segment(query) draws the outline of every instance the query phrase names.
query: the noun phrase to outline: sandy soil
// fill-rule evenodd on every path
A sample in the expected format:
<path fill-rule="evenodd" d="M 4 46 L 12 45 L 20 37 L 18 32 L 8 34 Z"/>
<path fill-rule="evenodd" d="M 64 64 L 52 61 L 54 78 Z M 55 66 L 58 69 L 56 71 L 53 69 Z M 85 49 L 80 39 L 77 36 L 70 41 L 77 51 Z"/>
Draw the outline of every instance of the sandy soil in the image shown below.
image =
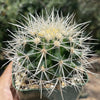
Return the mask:
<path fill-rule="evenodd" d="M 93 75 L 90 75 L 89 73 L 89 81 L 86 85 L 85 87 L 85 91 L 88 96 L 87 98 L 79 99 L 82 100 L 100 100 L 100 73 L 97 77 Z"/>

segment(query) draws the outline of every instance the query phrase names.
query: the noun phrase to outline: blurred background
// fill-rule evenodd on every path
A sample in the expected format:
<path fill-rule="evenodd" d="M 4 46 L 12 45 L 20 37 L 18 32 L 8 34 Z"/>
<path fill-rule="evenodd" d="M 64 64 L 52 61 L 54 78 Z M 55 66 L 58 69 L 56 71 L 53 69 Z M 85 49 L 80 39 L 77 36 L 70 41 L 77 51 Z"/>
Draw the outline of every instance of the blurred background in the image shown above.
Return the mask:
<path fill-rule="evenodd" d="M 10 36 L 9 38 L 10 33 L 6 30 L 8 29 L 12 31 L 16 30 L 15 29 L 15 27 L 8 23 L 17 23 L 16 19 L 17 20 L 23 20 L 23 18 L 21 15 L 21 14 L 25 16 L 26 16 L 30 13 L 34 14 L 33 15 L 37 12 L 39 14 L 41 14 L 42 10 L 43 10 L 47 9 L 48 11 L 52 9 L 54 6 L 55 10 L 63 11 L 62 12 L 62 13 L 65 17 L 68 13 L 70 14 L 75 13 L 75 18 L 77 22 L 78 23 L 82 22 L 91 21 L 89 25 L 86 30 L 87 33 L 91 32 L 92 37 L 98 40 L 94 41 L 99 44 L 93 45 L 93 50 L 97 55 L 97 57 L 92 58 L 92 59 L 96 59 L 96 60 L 93 65 L 96 73 L 100 73 L 100 0 L 0 0 L 0 66 L 2 66 L 7 61 L 4 57 L 3 50 L 2 52 L 2 47 L 6 47 L 6 43 L 3 41 L 11 40 Z M 90 95 L 90 99 L 88 99 L 89 97 L 86 99 L 86 98 L 83 100 L 100 100 L 100 95 L 99 97 L 100 92 L 100 88 L 98 81 L 100 80 L 100 78 L 97 79 L 97 81 L 94 85 L 94 86 L 93 85 L 93 83 L 96 79 L 92 76 L 90 74 L 90 80 L 87 87 L 89 87 L 90 85 L 89 93 L 85 94 L 85 96 L 89 94 Z M 94 88 L 99 87 L 99 88 L 97 88 L 98 91 L 91 90 L 91 87 L 92 85 Z M 3 72 L 4 68 L 1 71 L 0 69 L 0 74 Z M 95 97 L 91 97 L 94 96 L 91 94 L 95 94 Z M 88 60 L 91 60 L 91 58 L 90 59 Z M 90 92 L 93 91 L 92 93 Z M 92 78 L 92 82 L 91 80 Z M 95 86 L 96 85 L 96 87 Z"/>

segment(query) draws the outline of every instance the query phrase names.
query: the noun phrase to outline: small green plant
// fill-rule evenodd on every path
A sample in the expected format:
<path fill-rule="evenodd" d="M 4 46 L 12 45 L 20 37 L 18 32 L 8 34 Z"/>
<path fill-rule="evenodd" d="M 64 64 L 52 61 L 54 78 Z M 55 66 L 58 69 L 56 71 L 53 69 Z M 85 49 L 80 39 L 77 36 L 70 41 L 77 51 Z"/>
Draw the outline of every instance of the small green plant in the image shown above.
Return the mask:
<path fill-rule="evenodd" d="M 87 35 L 86 37 L 85 34 L 85 28 L 88 24 L 88 22 L 78 24 L 73 20 L 74 18 L 74 14 L 70 15 L 72 16 L 67 15 L 66 17 L 60 16 L 59 15 L 57 11 L 55 15 L 54 9 L 50 14 L 46 11 L 46 16 L 43 16 L 43 13 L 40 17 L 37 13 L 34 17 L 31 13 L 26 19 L 25 15 L 24 17 L 26 24 L 19 22 L 21 24 L 12 24 L 16 26 L 17 26 L 17 30 L 14 33 L 10 32 L 12 35 L 10 36 L 14 39 L 12 41 L 8 41 L 8 48 L 6 49 L 5 50 L 7 58 L 11 61 L 13 61 L 13 73 L 15 85 L 16 88 L 20 90 L 35 89 L 39 89 L 42 97 L 42 90 L 46 89 L 48 91 L 49 95 L 50 96 L 55 89 L 59 89 L 62 94 L 62 89 L 68 85 L 78 87 L 78 85 L 82 85 L 87 81 L 86 74 L 88 72 L 92 73 L 86 69 L 91 65 L 88 61 L 88 56 L 93 55 L 89 45 L 88 40 L 91 40 L 91 36 Z"/>

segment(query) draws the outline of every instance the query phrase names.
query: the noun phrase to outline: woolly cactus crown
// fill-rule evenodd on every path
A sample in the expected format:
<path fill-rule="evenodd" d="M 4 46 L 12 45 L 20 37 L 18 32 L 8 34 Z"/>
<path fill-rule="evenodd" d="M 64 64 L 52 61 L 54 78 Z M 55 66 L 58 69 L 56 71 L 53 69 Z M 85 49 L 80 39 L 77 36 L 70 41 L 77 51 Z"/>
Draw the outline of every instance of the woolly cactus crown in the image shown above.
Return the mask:
<path fill-rule="evenodd" d="M 78 24 L 73 20 L 74 16 L 73 13 L 71 16 L 67 15 L 66 17 L 61 16 L 61 18 L 58 13 L 54 14 L 54 9 L 50 14 L 46 13 L 46 17 L 42 16 L 36 15 L 36 17 L 31 14 L 28 18 L 24 17 L 26 20 L 26 24 L 20 23 L 19 21 L 20 25 L 16 24 L 13 24 L 18 28 L 16 32 L 14 33 L 11 32 L 11 36 L 13 39 L 12 41 L 8 41 L 8 47 L 5 51 L 7 56 L 10 61 L 13 61 L 13 73 L 16 77 L 15 78 L 16 88 L 21 89 L 22 89 L 23 83 L 25 88 L 26 85 L 22 82 L 27 79 L 30 83 L 31 85 L 33 84 L 39 87 L 40 91 L 41 90 L 45 87 L 48 91 L 47 84 L 49 85 L 49 89 L 51 89 L 50 94 L 51 94 L 54 89 L 58 86 L 61 89 L 68 85 L 72 85 L 76 86 L 79 84 L 83 84 L 85 81 L 85 72 L 90 72 L 85 68 L 89 68 L 87 66 L 91 64 L 87 61 L 88 55 L 92 55 L 90 50 L 89 43 L 85 42 L 92 39 L 88 35 L 86 36 L 84 35 L 85 31 L 84 30 L 87 25 L 87 22 L 79 24 Z M 20 79 L 19 77 L 19 73 L 21 77 Z M 28 85 L 26 86 L 29 88 Z"/>

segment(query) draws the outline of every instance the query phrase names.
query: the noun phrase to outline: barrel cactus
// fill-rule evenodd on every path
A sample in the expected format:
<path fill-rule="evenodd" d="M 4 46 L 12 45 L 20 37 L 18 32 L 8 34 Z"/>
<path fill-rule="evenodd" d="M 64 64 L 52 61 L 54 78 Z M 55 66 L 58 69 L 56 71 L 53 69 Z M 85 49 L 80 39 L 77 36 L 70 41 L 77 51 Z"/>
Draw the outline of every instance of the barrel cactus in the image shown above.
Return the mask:
<path fill-rule="evenodd" d="M 59 89 L 62 94 L 62 89 L 70 85 L 70 86 L 74 86 L 77 88 L 79 84 L 81 85 L 85 83 L 87 79 L 86 77 L 86 73 L 89 72 L 91 73 L 87 68 L 92 65 L 88 62 L 88 56 L 92 55 L 92 51 L 90 50 L 90 46 L 87 40 L 91 40 L 91 36 L 85 34 L 85 29 L 88 24 L 88 22 L 77 24 L 74 20 L 74 14 L 65 16 L 64 18 L 61 14 L 60 16 L 58 11 L 55 13 L 53 9 L 51 13 L 46 12 L 46 16 L 36 14 L 34 17 L 31 13 L 28 17 L 23 16 L 24 20 L 25 18 L 25 23 L 19 22 L 19 24 L 12 24 L 18 27 L 17 28 L 15 32 L 10 32 L 13 39 L 10 41 L 8 41 L 8 48 L 5 49 L 6 57 L 10 60 L 8 61 L 13 61 L 13 72 L 12 72 L 14 77 L 15 87 L 20 90 L 34 89 L 38 89 L 40 90 L 41 98 L 42 96 L 42 92 L 45 88 L 48 92 L 49 97 L 55 89 Z"/>

